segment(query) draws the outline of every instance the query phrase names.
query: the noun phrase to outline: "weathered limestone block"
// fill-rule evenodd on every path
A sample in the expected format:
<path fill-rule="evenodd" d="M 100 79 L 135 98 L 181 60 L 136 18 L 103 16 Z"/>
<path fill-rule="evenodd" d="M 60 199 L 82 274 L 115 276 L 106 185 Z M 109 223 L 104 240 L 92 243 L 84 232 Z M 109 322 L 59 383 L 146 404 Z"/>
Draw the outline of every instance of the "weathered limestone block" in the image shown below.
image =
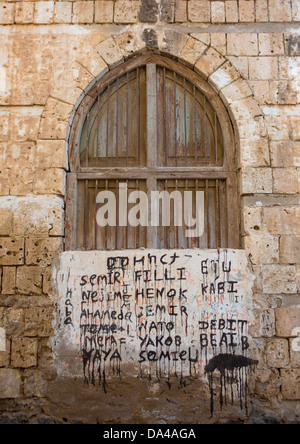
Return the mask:
<path fill-rule="evenodd" d="M 244 120 L 249 119 L 249 120 L 262 115 L 262 111 L 258 105 L 256 100 L 251 97 L 250 97 L 231 103 L 231 107 L 234 117 L 235 120 Z"/>
<path fill-rule="evenodd" d="M 66 174 L 64 169 L 60 168 L 48 168 L 46 169 L 39 169 L 35 171 L 34 177 L 33 190 L 34 194 L 46 194 L 65 195 L 65 176 Z"/>
<path fill-rule="evenodd" d="M 145 43 L 142 38 L 142 34 L 139 32 L 135 32 L 127 31 L 129 32 L 124 32 L 116 36 L 115 37 L 114 39 L 119 49 L 125 57 L 129 55 L 127 54 L 138 52 L 144 49 L 145 47 Z M 107 69 L 107 65 L 105 63 L 102 59 L 100 59 L 104 65 L 102 66 L 102 70 Z M 99 54 L 98 57 L 99 59 Z M 97 71 L 100 72 L 102 71 Z"/>
<path fill-rule="evenodd" d="M 279 308 L 275 310 L 276 320 L 276 332 L 277 336 L 284 337 L 290 337 L 297 336 L 296 329 L 300 329 L 300 308 Z"/>
<path fill-rule="evenodd" d="M 295 266 L 285 265 L 281 265 L 268 265 L 263 268 L 263 287 L 264 293 L 282 294 L 297 293 L 296 282 L 296 271 Z"/>
<path fill-rule="evenodd" d="M 2 284 L 2 294 L 6 295 L 10 295 L 15 294 L 16 276 L 16 267 L 3 267 Z"/>
<path fill-rule="evenodd" d="M 25 239 L 25 257 L 26 265 L 50 266 L 55 256 L 62 251 L 63 246 L 63 242 L 61 238 L 46 238 L 39 239 L 35 238 Z"/>
<path fill-rule="evenodd" d="M 234 81 L 240 78 L 240 75 L 237 70 L 233 67 L 231 63 L 227 62 L 219 68 L 209 77 L 208 81 L 213 84 L 214 88 L 218 90 L 218 91 L 230 84 Z"/>
<path fill-rule="evenodd" d="M 60 168 L 67 169 L 68 162 L 67 155 L 66 145 L 64 140 L 38 140 L 36 148 L 36 165 L 40 168 Z"/>
<path fill-rule="evenodd" d="M 298 368 L 300 368 L 300 327 L 297 328 L 298 334 L 297 332 L 298 336 L 295 338 L 293 338 L 289 339 L 290 349 L 290 355 L 291 363 L 291 367 L 295 369 Z"/>
<path fill-rule="evenodd" d="M 283 34 L 277 33 L 270 33 L 272 34 L 263 33 L 258 35 L 259 49 L 259 55 L 284 55 L 284 53 Z"/>
<path fill-rule="evenodd" d="M 48 267 L 44 269 L 43 278 L 43 293 L 47 295 L 51 295 L 53 294 L 52 275 L 52 267 Z"/>
<path fill-rule="evenodd" d="M 261 193 L 272 193 L 272 168 L 242 168 L 242 194 Z"/>
<path fill-rule="evenodd" d="M 21 294 L 28 295 L 32 294 L 37 295 L 42 293 L 42 268 L 35 266 L 25 266 L 21 267 L 18 267 L 17 272 L 16 283 L 17 291 Z"/>
<path fill-rule="evenodd" d="M 207 48 L 207 45 L 199 41 L 194 38 L 190 37 L 183 48 L 181 52 L 181 56 L 185 61 L 190 63 L 193 66 L 204 52 Z"/>
<path fill-rule="evenodd" d="M 278 237 L 267 235 L 262 235 L 258 236 L 253 235 L 245 237 L 245 248 L 247 253 L 251 255 L 251 259 L 254 264 L 271 264 L 279 262 L 279 241 Z"/>
<path fill-rule="evenodd" d="M 25 318 L 25 332 L 26 336 L 31 337 L 49 337 L 52 332 L 52 327 L 53 309 L 46 307 L 35 307 L 31 308 L 28 308 L 24 310 Z"/>
<path fill-rule="evenodd" d="M 269 0 L 269 13 L 270 21 L 273 22 L 287 22 L 291 21 L 291 7 L 290 2 L 286 2 L 285 0 Z"/>
<path fill-rule="evenodd" d="M 33 22 L 34 12 L 34 2 L 30 1 L 27 2 L 23 1 L 19 3 L 16 3 L 16 7 L 15 18 L 16 23 L 23 24 L 28 24 Z"/>
<path fill-rule="evenodd" d="M 118 46 L 113 38 L 111 37 L 97 44 L 95 48 L 98 53 L 104 60 L 107 64 L 108 65 L 112 65 L 121 60 L 123 56 L 122 52 Z"/>
<path fill-rule="evenodd" d="M 5 327 L 7 334 L 8 337 L 18 336 L 22 336 L 24 333 L 24 312 L 22 308 L 16 308 L 12 307 L 6 309 L 5 322 Z"/>
<path fill-rule="evenodd" d="M 173 0 L 161 0 L 160 11 L 160 20 L 164 22 L 170 23 L 174 22 L 175 6 L 175 1 Z"/>
<path fill-rule="evenodd" d="M 114 2 L 115 1 L 105 0 L 96 0 L 95 3 L 95 23 L 111 23 L 113 22 Z"/>
<path fill-rule="evenodd" d="M 37 397 L 39 398 L 44 396 L 45 390 L 45 386 L 47 383 L 44 378 L 44 374 L 37 370 L 31 368 L 29 369 L 25 369 L 23 374 L 24 386 L 24 395 L 26 398 Z"/>
<path fill-rule="evenodd" d="M 262 138 L 259 140 L 254 140 L 240 139 L 240 165 L 243 167 L 263 167 L 270 166 L 269 143 L 267 138 Z"/>
<path fill-rule="evenodd" d="M 8 211 L 4 211 L 0 210 L 0 236 L 8 236 L 12 235 L 13 227 L 13 216 L 12 212 Z"/>
<path fill-rule="evenodd" d="M 255 16 L 254 10 L 255 6 L 254 5 L 254 0 L 240 0 L 239 3 L 239 21 L 242 22 L 254 22 L 254 14 Z"/>
<path fill-rule="evenodd" d="M 115 3 L 114 14 L 114 22 L 117 23 L 133 23 L 137 22 L 139 14 L 140 8 L 140 2 L 135 0 L 136 1 L 121 0 L 117 0 Z"/>
<path fill-rule="evenodd" d="M 284 399 L 294 400 L 299 399 L 300 399 L 300 370 L 298 369 L 282 369 L 281 371 L 282 385 L 282 394 Z"/>
<path fill-rule="evenodd" d="M 247 235 L 254 235 L 252 236 L 258 235 L 261 229 L 262 221 L 262 208 L 258 207 L 250 207 L 248 208 L 244 208 L 243 213 L 243 224 L 244 234 Z"/>
<path fill-rule="evenodd" d="M 234 23 L 238 22 L 239 17 L 238 12 L 238 2 L 235 0 L 231 1 L 226 1 L 225 4 L 226 22 L 229 23 Z"/>
<path fill-rule="evenodd" d="M 299 0 L 292 0 L 292 20 L 295 21 L 300 21 L 300 5 L 298 1 Z"/>
<path fill-rule="evenodd" d="M 271 165 L 274 167 L 291 167 L 300 165 L 300 143 L 296 142 L 288 141 L 272 141 L 270 145 Z"/>
<path fill-rule="evenodd" d="M 240 56 L 238 55 L 245 56 L 253 56 L 258 55 L 258 49 L 257 34 L 251 33 L 242 34 L 234 33 L 227 33 L 227 55 Z"/>
<path fill-rule="evenodd" d="M 5 367 L 9 366 L 10 360 L 10 340 L 5 338 L 5 334 L 5 333 L 3 335 L 4 337 L 1 341 L 0 356 L 0 367 Z M 6 331 L 4 330 L 6 329 L 2 329 L 4 332 Z M 0 331 L 1 333 L 1 328 L 0 327 Z M 1 392 L 1 388 L 0 390 Z M 0 397 L 1 399 L 1 395 Z"/>
<path fill-rule="evenodd" d="M 211 22 L 214 23 L 224 23 L 225 21 L 225 3 L 220 1 L 214 1 L 216 2 L 211 2 Z"/>
<path fill-rule="evenodd" d="M 6 237 L 0 239 L 0 265 L 22 265 L 24 262 L 24 240 L 16 238 L 10 238 Z"/>
<path fill-rule="evenodd" d="M 21 376 L 17 370 L 5 368 L 0 368 L 0 399 L 14 398 L 18 398 L 21 394 Z"/>
<path fill-rule="evenodd" d="M 75 1 L 73 5 L 73 14 L 72 23 L 93 23 L 93 13 L 94 13 L 93 9 L 94 7 L 93 2 L 89 1 Z"/>
<path fill-rule="evenodd" d="M 276 81 L 270 81 L 270 98 L 269 103 L 274 104 L 279 104 L 283 105 L 290 104 L 298 104 L 297 95 L 299 87 L 298 83 L 293 82 L 284 80 Z"/>
<path fill-rule="evenodd" d="M 257 22 L 268 22 L 268 0 L 261 0 L 255 4 L 256 9 L 255 13 Z"/>
<path fill-rule="evenodd" d="M 224 62 L 225 61 L 222 55 L 216 51 L 212 48 L 209 48 L 207 52 L 199 59 L 195 66 L 195 70 L 201 74 L 206 77 L 208 77 L 221 66 Z"/>
<path fill-rule="evenodd" d="M 250 79 L 255 80 L 270 80 L 278 78 L 278 61 L 276 57 L 249 57 L 249 75 Z"/>
<path fill-rule="evenodd" d="M 0 141 L 7 141 L 8 139 L 9 134 L 10 118 L 10 112 L 6 110 L 1 109 L 0 112 Z"/>
<path fill-rule="evenodd" d="M 273 183 L 274 193 L 293 194 L 297 194 L 299 191 L 298 174 L 296 168 L 274 168 L 273 171 Z"/>
<path fill-rule="evenodd" d="M 280 262 L 284 264 L 296 264 L 294 263 L 300 264 L 300 236 L 281 236 L 280 241 Z"/>
<path fill-rule="evenodd" d="M 13 235 L 18 238 L 25 237 L 32 237 L 63 236 L 64 230 L 64 212 L 63 214 L 64 203 L 62 198 L 55 196 L 39 196 L 17 197 L 7 196 L 9 197 L 3 197 L 0 201 L 0 212 L 11 212 L 13 215 Z"/>
<path fill-rule="evenodd" d="M 0 24 L 13 24 L 14 22 L 14 7 L 15 7 L 14 3 L 5 2 L 1 2 L 0 5 Z"/>
<path fill-rule="evenodd" d="M 296 207 L 287 208 L 283 207 L 267 207 L 263 209 L 263 228 L 264 232 L 272 234 L 287 235 L 300 235 L 300 226 L 299 222 L 300 218 L 300 208 Z"/>
<path fill-rule="evenodd" d="M 177 22 L 182 23 L 187 21 L 187 6 L 188 2 L 185 0 L 176 0 L 175 5 L 175 22 Z"/>
<path fill-rule="evenodd" d="M 270 309 L 262 310 L 254 309 L 254 318 L 253 325 L 251 329 L 251 333 L 252 337 L 271 337 L 275 336 L 275 314 L 274 309 Z"/>
<path fill-rule="evenodd" d="M 72 13 L 72 3 L 67 1 L 63 1 L 59 2 L 55 2 L 54 17 L 53 23 L 71 23 Z"/>
<path fill-rule="evenodd" d="M 279 339 L 275 338 L 267 342 L 266 350 L 266 354 L 267 364 L 269 368 L 283 368 L 289 366 L 289 345 L 288 340 L 284 339 Z"/>
<path fill-rule="evenodd" d="M 188 17 L 189 21 L 194 22 L 205 23 L 209 23 L 210 21 L 210 1 L 206 0 L 190 0 L 188 3 Z"/>
<path fill-rule="evenodd" d="M 227 44 L 226 39 L 227 41 L 227 35 L 224 33 L 220 33 L 215 33 L 211 34 L 211 46 L 219 52 L 224 56 L 226 56 L 227 52 Z"/>
<path fill-rule="evenodd" d="M 50 98 L 47 102 L 47 104 L 43 112 L 41 122 L 39 133 L 39 138 L 48 140 L 53 139 L 65 139 L 67 130 L 69 116 L 72 111 L 73 107 L 72 105 Z"/>
<path fill-rule="evenodd" d="M 12 342 L 11 359 L 11 366 L 15 368 L 24 368 L 35 367 L 37 364 L 37 358 L 38 344 L 37 339 L 29 338 L 13 338 Z"/>
<path fill-rule="evenodd" d="M 226 101 L 230 104 L 235 101 L 244 99 L 245 98 L 252 96 L 252 92 L 247 82 L 240 78 L 237 79 L 237 80 L 223 87 L 220 92 L 221 97 L 226 97 Z M 217 70 L 216 73 L 218 72 Z"/>
<path fill-rule="evenodd" d="M 48 24 L 53 22 L 54 6 L 54 1 L 40 1 L 35 3 L 34 23 L 41 24 Z"/>

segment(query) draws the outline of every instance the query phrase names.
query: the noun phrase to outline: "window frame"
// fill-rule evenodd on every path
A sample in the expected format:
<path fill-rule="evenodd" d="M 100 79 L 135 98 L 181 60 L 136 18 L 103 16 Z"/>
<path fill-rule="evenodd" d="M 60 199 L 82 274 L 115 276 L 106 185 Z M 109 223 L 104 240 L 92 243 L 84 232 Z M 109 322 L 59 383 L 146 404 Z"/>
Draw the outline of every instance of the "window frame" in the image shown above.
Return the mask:
<path fill-rule="evenodd" d="M 148 53 L 133 58 L 117 66 L 96 79 L 85 93 L 83 98 L 75 111 L 70 131 L 68 143 L 69 151 L 69 166 L 70 170 L 67 174 L 66 199 L 65 246 L 66 250 L 77 250 L 77 225 L 78 179 L 126 179 L 126 168 L 84 167 L 80 167 L 80 139 L 86 116 L 89 110 L 97 98 L 113 80 L 129 71 L 146 65 L 148 72 L 147 76 L 154 74 L 149 67 L 156 65 L 169 69 L 185 78 L 196 86 L 207 99 L 217 115 L 220 124 L 223 137 L 223 166 L 208 165 L 193 167 L 160 167 L 156 165 L 156 156 L 157 150 L 147 150 L 147 168 L 130 168 L 130 178 L 145 179 L 149 182 L 151 189 L 151 173 L 164 179 L 170 177 L 174 178 L 174 169 L 179 178 L 196 178 L 196 174 L 200 179 L 226 179 L 228 248 L 240 248 L 240 209 L 238 191 L 236 160 L 236 146 L 232 122 L 228 113 L 221 99 L 205 79 L 185 65 L 175 60 L 156 54 Z M 150 140 L 157 148 L 156 103 L 155 91 L 151 90 L 153 83 L 147 83 L 147 103 L 152 100 L 152 106 L 147 106 L 147 132 L 146 141 Z M 149 247 L 155 247 L 155 230 L 149 227 Z M 233 207 L 237 211 L 232 211 Z"/>

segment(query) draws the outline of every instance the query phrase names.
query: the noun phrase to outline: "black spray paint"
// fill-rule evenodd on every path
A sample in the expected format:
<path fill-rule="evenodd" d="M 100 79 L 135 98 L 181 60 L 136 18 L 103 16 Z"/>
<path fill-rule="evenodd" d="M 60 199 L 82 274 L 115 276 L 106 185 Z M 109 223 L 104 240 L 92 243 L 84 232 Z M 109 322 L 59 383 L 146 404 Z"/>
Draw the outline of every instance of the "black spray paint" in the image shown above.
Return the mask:
<path fill-rule="evenodd" d="M 245 408 L 247 414 L 247 402 L 248 384 L 249 368 L 258 364 L 258 361 L 246 357 L 241 355 L 225 354 L 219 354 L 212 358 L 205 367 L 205 373 L 208 374 L 210 392 L 211 396 L 210 400 L 211 414 L 213 417 L 214 407 L 214 399 L 213 376 L 215 370 L 220 371 L 220 406 L 222 410 L 223 403 L 227 404 L 227 388 L 230 387 L 230 395 L 232 405 L 234 400 L 234 386 L 235 384 L 238 392 L 240 405 L 241 409 Z"/>

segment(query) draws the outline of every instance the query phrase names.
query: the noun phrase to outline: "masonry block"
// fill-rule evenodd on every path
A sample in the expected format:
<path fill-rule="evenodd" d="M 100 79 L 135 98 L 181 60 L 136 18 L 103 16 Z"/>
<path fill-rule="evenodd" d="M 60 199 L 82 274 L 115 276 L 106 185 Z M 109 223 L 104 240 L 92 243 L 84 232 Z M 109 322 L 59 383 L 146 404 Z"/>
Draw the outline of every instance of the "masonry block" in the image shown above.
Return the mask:
<path fill-rule="evenodd" d="M 6 237 L 4 238 L 0 238 L 0 265 L 22 265 L 24 262 L 24 239 L 18 239 Z"/>
<path fill-rule="evenodd" d="M 282 394 L 284 399 L 292 400 L 296 400 L 300 399 L 300 370 L 298 369 L 282 369 L 281 371 L 282 387 Z"/>
<path fill-rule="evenodd" d="M 17 268 L 16 286 L 17 290 L 20 294 L 29 295 L 34 294 L 32 295 L 37 295 L 42 293 L 42 268 L 35 266 L 23 266 Z"/>
<path fill-rule="evenodd" d="M 11 359 L 11 366 L 15 368 L 24 368 L 35 367 L 37 364 L 37 358 L 38 344 L 37 339 L 33 338 L 13 338 L 12 342 Z"/>
<path fill-rule="evenodd" d="M 269 368 L 283 368 L 288 366 L 290 361 L 289 358 L 289 345 L 288 340 L 284 339 L 279 339 L 275 338 L 267 342 L 266 351 L 267 364 Z"/>
<path fill-rule="evenodd" d="M 0 368 L 0 399 L 18 398 L 21 394 L 21 376 L 17 370 L 5 368 Z"/>
<path fill-rule="evenodd" d="M 290 337 L 297 336 L 296 332 L 300 327 L 300 308 L 279 308 L 275 310 L 276 322 L 276 332 L 277 336 L 284 337 Z"/>

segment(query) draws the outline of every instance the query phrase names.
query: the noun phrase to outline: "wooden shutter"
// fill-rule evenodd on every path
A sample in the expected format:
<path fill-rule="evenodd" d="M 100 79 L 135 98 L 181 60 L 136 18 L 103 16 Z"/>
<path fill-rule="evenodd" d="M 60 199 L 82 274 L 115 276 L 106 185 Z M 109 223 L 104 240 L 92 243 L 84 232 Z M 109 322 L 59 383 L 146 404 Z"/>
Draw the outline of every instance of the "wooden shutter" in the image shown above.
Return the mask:
<path fill-rule="evenodd" d="M 204 81 L 188 68 L 172 60 L 155 55 L 148 54 L 132 60 L 111 71 L 97 83 L 77 111 L 70 137 L 72 173 L 68 176 L 66 242 L 67 249 L 106 250 L 147 247 L 158 248 L 200 248 L 239 247 L 239 209 L 238 205 L 233 134 L 229 117 L 220 99 Z M 201 238 L 186 238 L 185 227 L 176 227 L 172 218 L 170 227 L 142 227 L 120 226 L 117 221 L 117 227 L 98 227 L 96 223 L 96 197 L 99 191 L 109 190 L 113 192 L 118 203 L 118 188 L 120 183 L 126 183 L 129 193 L 134 190 L 142 190 L 150 195 L 151 191 L 192 191 L 194 196 L 197 190 L 205 192 L 205 230 Z"/>

